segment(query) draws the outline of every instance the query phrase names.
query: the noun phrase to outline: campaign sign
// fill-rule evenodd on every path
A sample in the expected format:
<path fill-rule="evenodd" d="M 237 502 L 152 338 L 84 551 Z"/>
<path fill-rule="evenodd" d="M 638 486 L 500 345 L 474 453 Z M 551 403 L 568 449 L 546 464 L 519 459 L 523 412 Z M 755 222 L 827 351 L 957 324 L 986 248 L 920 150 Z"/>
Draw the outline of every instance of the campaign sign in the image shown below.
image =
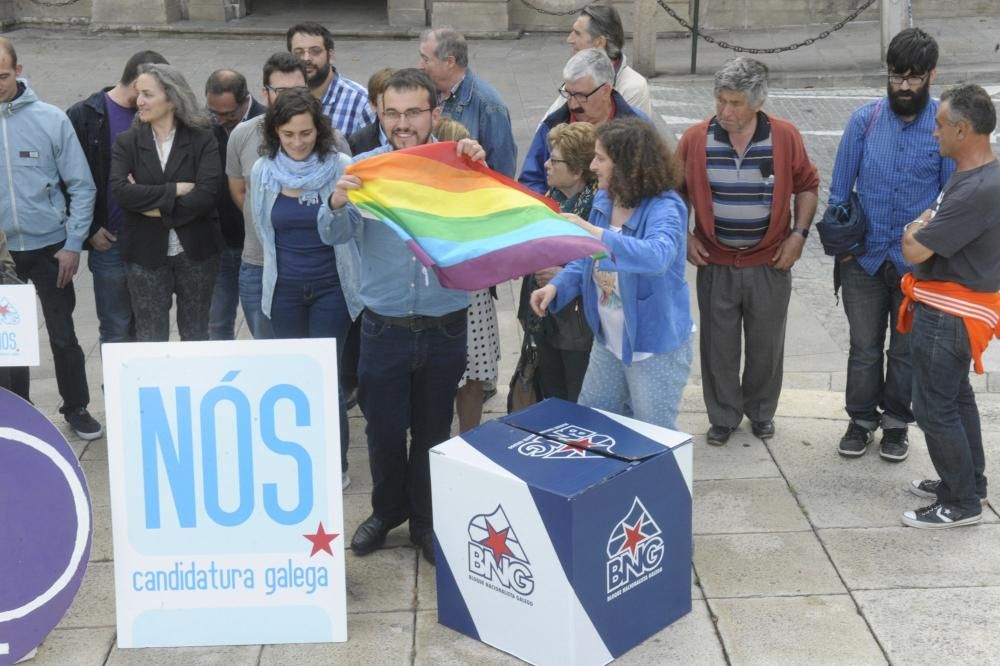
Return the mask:
<path fill-rule="evenodd" d="M 35 292 L 34 286 L 29 285 L 0 285 L 0 366 L 36 366 L 40 364 L 39 353 L 38 326 Z"/>
<path fill-rule="evenodd" d="M 110 344 L 103 347 L 114 551 L 118 646 L 124 647 L 257 644 L 346 641 L 346 614 L 336 346 L 333 339 Z"/>
<path fill-rule="evenodd" d="M 29 403 L 0 388 L 0 666 L 12 664 L 36 648 L 59 622 L 78 592 L 89 559 L 92 517 L 86 481 L 72 449 L 54 425 Z"/>
<path fill-rule="evenodd" d="M 692 536 L 692 456 L 690 435 L 552 398 L 517 413 L 484 424 L 431 449 L 431 466 L 439 622 L 534 664 L 606 664 L 690 611 Z"/>

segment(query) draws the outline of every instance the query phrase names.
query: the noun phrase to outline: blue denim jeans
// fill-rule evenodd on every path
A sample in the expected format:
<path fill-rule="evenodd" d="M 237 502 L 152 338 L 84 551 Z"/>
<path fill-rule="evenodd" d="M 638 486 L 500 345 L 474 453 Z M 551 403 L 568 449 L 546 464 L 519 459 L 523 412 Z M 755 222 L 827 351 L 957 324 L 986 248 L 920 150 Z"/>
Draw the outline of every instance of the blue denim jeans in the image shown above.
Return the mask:
<path fill-rule="evenodd" d="M 239 283 L 242 248 L 232 248 L 227 246 L 221 253 L 218 273 L 216 277 L 209 317 L 209 340 L 233 340 L 235 336 L 235 329 L 236 311 L 239 300 Z"/>
<path fill-rule="evenodd" d="M 87 262 L 92 276 L 96 311 L 99 322 L 100 343 L 130 342 L 135 340 L 135 323 L 127 281 L 125 263 L 121 254 L 121 242 L 117 239 L 106 251 L 100 251 L 91 249 L 88 253 Z"/>
<path fill-rule="evenodd" d="M 262 291 L 263 267 L 242 262 L 239 269 L 239 298 L 246 322 L 252 336 L 256 339 L 271 339 L 275 337 L 270 319 L 262 312 Z"/>
<path fill-rule="evenodd" d="M 275 337 L 287 339 L 298 338 L 336 338 L 336 350 L 338 365 L 342 356 L 344 341 L 351 321 L 344 295 L 338 279 L 307 283 L 290 282 L 279 277 L 276 283 L 271 304 L 272 323 Z M 348 470 L 347 453 L 349 443 L 349 426 L 343 389 L 338 386 L 340 417 L 340 438 L 342 471 Z"/>
<path fill-rule="evenodd" d="M 372 502 L 373 512 L 390 523 L 399 523 L 409 518 L 411 536 L 418 536 L 432 528 L 429 458 L 429 448 L 449 439 L 456 388 L 466 368 L 466 316 L 445 325 L 416 332 L 377 320 L 367 311 L 362 315 L 359 375 L 359 403 L 366 417 L 370 467 L 373 479 Z M 409 454 L 407 454 L 407 429 L 410 434 Z"/>
<path fill-rule="evenodd" d="M 987 495 L 987 485 L 980 419 L 974 393 L 969 381 L 971 354 L 967 331 L 963 319 L 919 303 L 916 307 L 913 326 L 909 336 L 913 362 L 912 401 L 917 423 L 924 432 L 929 455 L 941 482 L 937 490 L 938 502 L 965 512 L 979 513 L 981 509 L 979 498 Z"/>
<path fill-rule="evenodd" d="M 640 361 L 634 361 L 628 368 L 598 340 L 594 341 L 578 402 L 582 405 L 632 417 L 645 422 L 671 429 L 675 428 L 683 389 L 687 381 L 693 357 L 692 341 L 690 336 L 681 346 L 671 352 L 656 354 Z"/>
<path fill-rule="evenodd" d="M 903 296 L 899 286 L 900 276 L 892 261 L 886 261 L 873 276 L 868 275 L 856 260 L 840 263 L 844 309 L 849 322 L 850 342 L 846 388 L 846 411 L 855 423 L 871 431 L 881 424 L 882 428 L 906 428 L 914 419 L 910 406 L 911 398 L 912 374 L 909 337 L 898 332 L 896 326 L 899 309 Z M 883 374 L 883 353 L 887 328 L 889 332 L 889 345 Z"/>

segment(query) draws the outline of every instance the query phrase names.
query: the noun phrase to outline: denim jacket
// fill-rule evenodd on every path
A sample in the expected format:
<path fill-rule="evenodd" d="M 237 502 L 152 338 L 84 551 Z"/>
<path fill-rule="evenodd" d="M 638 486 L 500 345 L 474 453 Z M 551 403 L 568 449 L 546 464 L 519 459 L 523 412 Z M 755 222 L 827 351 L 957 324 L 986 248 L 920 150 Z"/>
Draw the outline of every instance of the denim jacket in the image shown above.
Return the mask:
<path fill-rule="evenodd" d="M 250 191 L 255 229 L 260 239 L 264 257 L 261 307 L 269 318 L 274 289 L 277 279 L 277 266 L 274 229 L 271 219 L 271 212 L 277 199 L 277 193 L 263 187 L 260 176 L 265 158 L 260 158 L 255 163 L 251 173 Z M 355 320 L 363 308 L 359 295 L 360 257 L 356 243 L 351 242 L 336 246 L 336 263 L 340 282 L 351 318 Z M 350 162 L 350 158 L 340 153 L 333 153 L 331 157 L 340 161 L 339 174 L 320 190 L 320 204 L 317 216 L 317 225 L 321 238 L 325 237 L 323 228 L 333 223 L 330 209 L 326 203 L 333 192 L 339 177 Z"/>
<path fill-rule="evenodd" d="M 459 122 L 468 130 L 472 138 L 477 140 L 486 152 L 486 163 L 490 168 L 511 178 L 515 176 L 517 147 L 513 137 L 510 117 L 508 109 L 495 89 L 476 75 L 470 68 L 454 94 L 441 104 L 442 114 Z"/>
<path fill-rule="evenodd" d="M 692 329 L 688 287 L 685 279 L 687 208 L 677 193 L 670 190 L 642 200 L 618 233 L 608 230 L 613 205 L 606 190 L 600 190 L 595 198 L 589 222 L 605 230 L 600 240 L 609 248 L 609 257 L 599 260 L 598 267 L 600 271 L 617 271 L 625 318 L 625 331 L 622 360 L 625 366 L 631 366 L 633 352 L 666 353 L 677 348 L 690 337 Z M 557 312 L 582 294 L 585 316 L 599 344 L 604 344 L 598 311 L 598 294 L 593 275 L 595 259 L 587 257 L 572 262 L 552 280 L 558 292 L 549 309 Z"/>

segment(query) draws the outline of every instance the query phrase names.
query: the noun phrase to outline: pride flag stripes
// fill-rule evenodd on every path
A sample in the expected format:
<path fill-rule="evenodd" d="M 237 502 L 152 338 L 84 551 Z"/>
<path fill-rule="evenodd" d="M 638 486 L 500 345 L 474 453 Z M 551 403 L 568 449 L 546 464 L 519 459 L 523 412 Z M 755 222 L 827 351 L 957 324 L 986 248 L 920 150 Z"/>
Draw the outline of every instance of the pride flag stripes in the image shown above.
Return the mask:
<path fill-rule="evenodd" d="M 589 234 L 559 215 L 555 203 L 478 163 L 456 156 L 456 142 L 438 142 L 375 156 L 351 165 L 346 171 L 361 178 L 363 187 L 349 191 L 349 199 L 367 216 L 384 221 L 405 241 L 420 261 L 435 272 L 443 287 L 477 291 L 549 266 L 560 265 L 584 256 L 603 254 L 606 248 Z"/>

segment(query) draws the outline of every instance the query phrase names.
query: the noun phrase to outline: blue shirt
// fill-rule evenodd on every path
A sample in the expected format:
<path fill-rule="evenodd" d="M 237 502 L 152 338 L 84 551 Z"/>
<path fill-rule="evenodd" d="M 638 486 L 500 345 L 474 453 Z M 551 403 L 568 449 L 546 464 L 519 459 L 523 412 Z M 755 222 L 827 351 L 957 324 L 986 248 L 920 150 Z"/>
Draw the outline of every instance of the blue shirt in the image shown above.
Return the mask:
<path fill-rule="evenodd" d="M 113 145 L 118 135 L 132 127 L 135 114 L 135 109 L 120 106 L 105 92 L 108 129 L 111 145 Z M 117 235 L 123 226 L 124 214 L 118 203 L 110 184 L 110 170 L 109 168 L 106 186 L 106 209 L 107 213 L 106 228 Z"/>
<path fill-rule="evenodd" d="M 940 156 L 938 143 L 932 136 L 939 103 L 933 98 L 913 121 L 905 122 L 892 111 L 887 97 L 880 101 L 871 101 L 855 111 L 849 120 L 838 149 L 830 189 L 829 204 L 836 205 L 847 203 L 852 189 L 856 189 L 868 222 L 865 254 L 857 257 L 858 264 L 871 276 L 889 258 L 901 275 L 913 269 L 902 256 L 901 240 L 904 226 L 915 219 L 932 205 L 955 169 L 954 161 Z M 878 115 L 872 119 L 877 107 Z"/>
<path fill-rule="evenodd" d="M 453 94 L 441 104 L 442 114 L 459 122 L 469 131 L 471 137 L 477 140 L 486 152 L 486 163 L 490 168 L 511 178 L 515 177 L 517 148 L 513 137 L 509 112 L 496 90 L 486 82 L 475 75 L 471 69 L 467 69 L 465 76 Z"/>
<path fill-rule="evenodd" d="M 335 248 L 322 242 L 317 231 L 317 222 L 319 202 L 312 204 L 302 203 L 295 197 L 279 194 L 272 209 L 271 220 L 273 226 L 278 276 L 284 280 L 303 282 L 336 279 L 337 275 Z"/>
<path fill-rule="evenodd" d="M 433 271 L 424 267 L 399 235 L 383 222 L 370 219 L 363 219 L 359 210 L 350 203 L 336 210 L 329 209 L 329 196 L 322 205 L 321 221 L 327 213 L 331 221 L 329 225 L 320 224 L 319 234 L 325 243 L 342 244 L 356 239 L 361 258 L 360 297 L 366 308 L 379 314 L 396 317 L 423 316 L 439 316 L 469 307 L 469 292 L 442 287 Z M 354 157 L 355 162 L 393 150 L 390 144 Z"/>
<path fill-rule="evenodd" d="M 342 76 L 334 68 L 334 78 L 320 102 L 324 113 L 329 116 L 332 126 L 347 136 L 375 121 L 375 116 L 368 103 L 367 92 L 363 86 Z"/>

